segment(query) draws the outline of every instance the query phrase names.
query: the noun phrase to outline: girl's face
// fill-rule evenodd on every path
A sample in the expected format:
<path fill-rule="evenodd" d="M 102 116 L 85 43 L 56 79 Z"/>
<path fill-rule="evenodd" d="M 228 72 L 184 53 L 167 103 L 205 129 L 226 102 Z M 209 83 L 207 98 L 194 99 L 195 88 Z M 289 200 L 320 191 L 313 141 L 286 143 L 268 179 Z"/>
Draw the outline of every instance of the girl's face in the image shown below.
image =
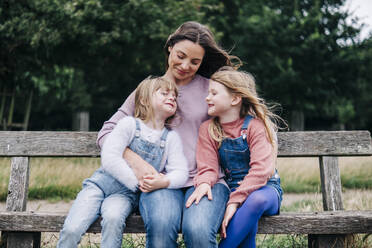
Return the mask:
<path fill-rule="evenodd" d="M 166 73 L 166 76 L 173 80 L 179 85 L 184 85 L 188 83 L 192 80 L 199 68 L 202 62 L 205 53 L 204 48 L 200 46 L 200 45 L 188 40 L 182 40 L 174 45 L 173 47 L 169 47 L 168 49 L 170 53 L 168 59 L 168 63 L 169 67 Z"/>
<path fill-rule="evenodd" d="M 210 79 L 209 84 L 208 96 L 206 97 L 206 101 L 208 105 L 208 115 L 213 116 L 224 117 L 224 116 L 229 114 L 232 108 L 234 99 L 233 95 L 231 94 L 225 86 L 215 81 L 211 80 Z"/>
<path fill-rule="evenodd" d="M 152 106 L 156 117 L 164 119 L 164 120 L 171 116 L 175 114 L 177 108 L 176 95 L 175 91 L 173 90 L 166 89 L 162 88 L 160 88 L 156 91 L 155 91 L 152 97 Z"/>

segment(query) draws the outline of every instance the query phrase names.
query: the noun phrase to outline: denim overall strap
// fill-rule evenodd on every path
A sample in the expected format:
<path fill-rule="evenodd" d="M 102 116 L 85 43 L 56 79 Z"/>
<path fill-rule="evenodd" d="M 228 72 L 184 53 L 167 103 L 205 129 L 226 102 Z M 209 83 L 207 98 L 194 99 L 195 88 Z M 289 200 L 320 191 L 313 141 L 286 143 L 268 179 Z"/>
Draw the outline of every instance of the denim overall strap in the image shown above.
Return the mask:
<path fill-rule="evenodd" d="M 137 119 L 135 119 L 136 123 L 136 127 L 135 136 L 129 146 L 130 149 L 139 155 L 143 159 L 150 164 L 160 173 L 161 164 L 163 157 L 164 150 L 169 129 L 165 128 L 158 142 L 151 142 L 145 139 L 141 136 L 141 132 L 140 121 Z"/>
<path fill-rule="evenodd" d="M 167 136 L 169 131 L 168 128 L 165 128 L 165 129 L 162 134 L 161 138 L 160 147 L 164 149 L 166 142 Z"/>
<path fill-rule="evenodd" d="M 135 121 L 136 125 L 135 138 L 139 138 L 140 137 L 140 133 L 141 129 L 140 128 L 140 124 L 138 120 L 136 118 Z"/>
<path fill-rule="evenodd" d="M 228 185 L 232 191 L 239 186 L 238 182 L 242 181 L 244 178 L 244 176 L 248 174 L 250 167 L 250 152 L 246 138 L 247 136 L 246 131 L 250 122 L 254 117 L 248 115 L 245 119 L 241 129 L 241 135 L 237 138 L 224 138 L 219 149 L 219 154 L 220 162 L 221 166 L 225 173 L 226 181 Z"/>
<path fill-rule="evenodd" d="M 247 130 L 248 126 L 250 122 L 253 118 L 251 115 L 247 115 L 245 119 L 241 129 L 243 130 Z"/>

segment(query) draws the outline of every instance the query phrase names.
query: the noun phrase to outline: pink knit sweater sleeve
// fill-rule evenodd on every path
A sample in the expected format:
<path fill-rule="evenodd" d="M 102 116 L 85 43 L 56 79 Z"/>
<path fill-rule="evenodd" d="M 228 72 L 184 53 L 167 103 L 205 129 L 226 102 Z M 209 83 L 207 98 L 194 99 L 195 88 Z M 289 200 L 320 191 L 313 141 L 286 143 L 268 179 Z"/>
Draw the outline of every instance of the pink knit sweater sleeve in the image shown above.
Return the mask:
<path fill-rule="evenodd" d="M 208 128 L 210 120 L 203 122 L 199 129 L 199 134 L 197 143 L 196 154 L 196 159 L 198 172 L 194 179 L 194 186 L 196 187 L 203 183 L 208 183 L 212 187 L 218 180 L 219 170 L 218 149 L 217 144 L 210 136 L 208 132 Z"/>
<path fill-rule="evenodd" d="M 134 109 L 135 91 L 133 91 L 128 97 L 123 104 L 118 110 L 109 120 L 104 122 L 103 126 L 99 132 L 97 138 L 96 143 L 101 149 L 103 145 L 103 143 L 108 134 L 112 131 L 118 122 L 120 120 L 126 116 L 133 116 L 134 114 Z"/>
<path fill-rule="evenodd" d="M 276 157 L 276 153 L 272 145 L 269 141 L 267 137 L 265 128 L 263 122 L 254 118 L 249 125 L 247 131 L 247 140 L 250 151 L 250 168 L 249 172 L 245 177 L 241 184 L 235 191 L 230 194 L 230 198 L 227 204 L 236 203 L 240 205 L 245 201 L 249 194 L 265 185 L 274 172 Z"/>

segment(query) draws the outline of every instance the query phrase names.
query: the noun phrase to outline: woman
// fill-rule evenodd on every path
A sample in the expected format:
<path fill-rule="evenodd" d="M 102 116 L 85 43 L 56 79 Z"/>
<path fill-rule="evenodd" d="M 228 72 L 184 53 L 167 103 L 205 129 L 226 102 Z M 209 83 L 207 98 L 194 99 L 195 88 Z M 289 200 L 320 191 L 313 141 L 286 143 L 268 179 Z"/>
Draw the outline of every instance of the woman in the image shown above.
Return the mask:
<path fill-rule="evenodd" d="M 198 130 L 202 122 L 208 119 L 207 106 L 205 99 L 208 93 L 208 78 L 221 67 L 227 65 L 232 65 L 231 56 L 217 45 L 211 32 L 207 27 L 196 22 L 185 22 L 174 33 L 170 35 L 164 47 L 167 61 L 166 71 L 163 77 L 176 83 L 179 90 L 177 102 L 179 107 L 178 114 L 181 123 L 173 128 L 181 136 L 185 155 L 188 160 L 189 178 L 183 189 L 163 189 L 148 193 L 142 193 L 140 199 L 140 212 L 145 224 L 147 234 L 146 239 L 146 247 L 177 247 L 177 236 L 182 224 L 182 232 L 187 247 L 217 247 L 216 236 L 219 227 L 222 221 L 226 204 L 230 192 L 221 173 L 219 182 L 212 187 L 198 186 L 195 190 L 193 179 L 197 172 L 195 154 Z M 117 112 L 105 123 L 98 135 L 97 144 L 101 147 L 106 136 L 113 128 L 120 119 L 128 115 L 133 115 L 134 103 L 134 93 L 132 93 Z M 137 155 L 127 149 L 123 155 L 131 166 L 140 183 L 145 175 L 158 173 Z"/>

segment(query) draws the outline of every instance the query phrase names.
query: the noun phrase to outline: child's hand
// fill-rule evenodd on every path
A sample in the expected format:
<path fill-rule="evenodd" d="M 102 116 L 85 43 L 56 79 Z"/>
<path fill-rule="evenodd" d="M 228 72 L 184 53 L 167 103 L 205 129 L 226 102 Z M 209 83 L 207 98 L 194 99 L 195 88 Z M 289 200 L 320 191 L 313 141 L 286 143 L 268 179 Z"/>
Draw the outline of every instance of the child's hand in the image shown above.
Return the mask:
<path fill-rule="evenodd" d="M 196 206 L 204 195 L 207 195 L 208 199 L 208 200 L 212 200 L 212 195 L 211 186 L 207 183 L 203 183 L 199 185 L 190 196 L 187 201 L 185 207 L 186 205 L 186 208 L 190 207 L 193 203 L 195 201 Z"/>
<path fill-rule="evenodd" d="M 157 174 L 149 175 L 143 177 L 143 181 L 144 182 L 140 183 L 140 187 L 139 187 L 142 192 L 149 192 L 162 188 L 164 188 L 168 187 L 169 183 L 169 180 L 163 175 L 165 174 L 158 173 Z"/>
<path fill-rule="evenodd" d="M 228 205 L 225 212 L 224 218 L 221 225 L 221 238 L 226 238 L 226 229 L 228 225 L 229 222 L 237 210 L 238 206 L 238 203 L 232 203 Z"/>

